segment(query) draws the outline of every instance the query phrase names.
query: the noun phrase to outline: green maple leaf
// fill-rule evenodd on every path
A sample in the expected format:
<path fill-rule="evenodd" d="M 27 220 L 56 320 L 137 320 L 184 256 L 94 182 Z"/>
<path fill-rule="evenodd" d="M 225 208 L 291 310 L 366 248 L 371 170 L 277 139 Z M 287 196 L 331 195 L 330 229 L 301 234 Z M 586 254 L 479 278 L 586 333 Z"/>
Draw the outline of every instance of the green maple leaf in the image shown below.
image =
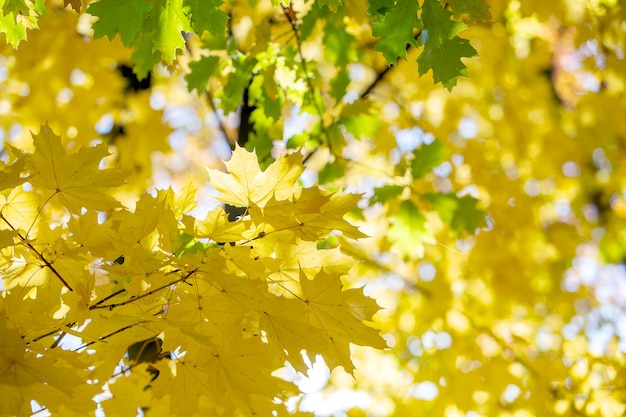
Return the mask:
<path fill-rule="evenodd" d="M 148 34 L 144 34 L 137 43 L 135 50 L 131 56 L 131 60 L 135 63 L 133 70 L 139 80 L 145 79 L 156 63 L 158 63 L 159 59 L 153 52 L 153 43 Z"/>
<path fill-rule="evenodd" d="M 184 50 L 185 46 L 185 40 L 181 32 L 192 32 L 189 18 L 185 13 L 183 5 L 183 0 L 160 0 L 154 2 L 152 10 L 153 16 L 152 22 L 153 38 L 154 43 L 153 50 L 160 53 L 160 58 L 170 65 L 175 60 L 178 50 Z"/>
<path fill-rule="evenodd" d="M 422 24 L 417 15 L 419 8 L 418 2 L 413 0 L 397 0 L 394 4 L 393 0 L 380 2 L 372 3 L 369 10 L 370 15 L 377 15 L 378 21 L 373 23 L 373 35 L 380 38 L 376 45 L 375 50 L 383 53 L 389 65 L 394 65 L 399 57 L 406 59 L 407 56 L 406 45 L 417 46 L 416 40 L 413 32 L 415 28 L 421 28 Z"/>
<path fill-rule="evenodd" d="M 414 158 L 411 163 L 411 169 L 412 177 L 416 179 L 427 175 L 430 171 L 441 163 L 447 154 L 445 146 L 441 141 L 436 140 L 427 145 L 424 145 L 417 149 L 413 152 Z"/>
<path fill-rule="evenodd" d="M 219 62 L 219 57 L 215 56 L 203 56 L 197 61 L 192 61 L 189 65 L 191 72 L 184 77 L 187 82 L 189 91 L 197 90 L 198 95 L 202 94 L 202 93 L 207 86 L 210 76 L 214 73 L 218 66 Z"/>
<path fill-rule="evenodd" d="M 386 185 L 382 187 L 376 188 L 374 190 L 374 194 L 370 201 L 373 203 L 379 203 L 384 204 L 389 201 L 399 196 L 404 190 L 404 186 L 396 185 Z"/>
<path fill-rule="evenodd" d="M 456 236 L 460 236 L 464 230 L 469 233 L 474 233 L 476 229 L 484 223 L 484 213 L 480 210 L 476 208 L 477 200 L 472 197 L 467 195 L 460 198 L 453 194 L 429 194 L 424 197 L 432 203 L 440 218 L 447 223 L 452 231 Z"/>
<path fill-rule="evenodd" d="M 205 31 L 217 36 L 226 34 L 226 24 L 229 16 L 219 8 L 224 3 L 219 0 L 185 0 L 185 5 L 189 7 L 191 16 L 191 24 L 197 35 L 201 35 Z"/>
<path fill-rule="evenodd" d="M 468 40 L 458 37 L 458 33 L 465 29 L 466 25 L 460 22 L 451 21 L 452 14 L 450 11 L 443 9 L 437 0 L 425 0 L 423 5 L 421 18 L 424 26 L 421 36 L 421 42 L 425 47 L 417 59 L 419 75 L 423 75 L 432 68 L 435 83 L 440 82 L 450 91 L 456 84 L 459 76 L 467 76 L 467 68 L 460 58 L 476 56 L 476 51 L 470 44 Z"/>
<path fill-rule="evenodd" d="M 30 9 L 24 0 L 4 0 L 4 4 L 2 6 L 2 11 L 5 16 L 13 12 L 15 15 L 29 15 Z"/>
<path fill-rule="evenodd" d="M 0 33 L 5 33 L 6 41 L 14 47 L 17 48 L 20 42 L 27 39 L 27 34 L 26 27 L 21 23 L 17 23 L 15 19 L 13 12 L 3 16 L 0 12 Z"/>
<path fill-rule="evenodd" d="M 119 33 L 123 44 L 128 47 L 134 44 L 137 37 L 151 8 L 149 3 L 144 0 L 101 0 L 90 5 L 86 11 L 99 19 L 93 24 L 94 34 L 94 40 L 106 36 L 111 40 Z"/>
<path fill-rule="evenodd" d="M 450 5 L 455 18 L 459 19 L 466 14 L 471 21 L 487 21 L 491 19 L 491 16 L 489 10 L 489 6 L 482 0 L 448 0 L 448 4 Z"/>

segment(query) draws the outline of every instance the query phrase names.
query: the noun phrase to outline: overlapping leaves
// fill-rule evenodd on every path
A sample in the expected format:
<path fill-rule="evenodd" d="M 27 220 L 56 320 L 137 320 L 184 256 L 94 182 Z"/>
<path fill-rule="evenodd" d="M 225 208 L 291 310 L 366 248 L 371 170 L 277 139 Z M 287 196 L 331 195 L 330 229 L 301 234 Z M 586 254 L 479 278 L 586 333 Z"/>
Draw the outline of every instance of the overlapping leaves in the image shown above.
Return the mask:
<path fill-rule="evenodd" d="M 228 173 L 210 170 L 211 184 L 222 193 L 220 199 L 234 207 L 242 207 L 241 216 L 231 217 L 220 206 L 201 220 L 190 215 L 195 189 L 190 185 L 176 194 L 170 189 L 143 195 L 131 210 L 122 207 L 110 194 L 110 189 L 120 184 L 124 173 L 98 168 L 107 151 L 100 145 L 70 154 L 47 125 L 34 138 L 35 151 L 24 155 L 16 150 L 2 177 L 3 187 L 14 186 L 33 198 L 19 200 L 32 205 L 33 213 L 13 210 L 14 199 L 6 189 L 0 229 L 3 244 L 0 271 L 6 292 L 0 303 L 0 386 L 18 401 L 2 396 L 0 411 L 19 415 L 31 399 L 61 415 L 64 408 L 52 399 L 72 395 L 73 412 L 86 414 L 96 406 L 91 400 L 106 381 L 115 395 L 103 405 L 109 411 L 148 407 L 173 415 L 211 414 L 225 407 L 235 413 L 268 415 L 283 406 L 272 401 L 287 396 L 292 387 L 272 374 L 287 361 L 302 373 L 308 370 L 302 352 L 312 360 L 319 353 L 332 365 L 355 371 L 350 354 L 350 343 L 382 348 L 386 346 L 378 331 L 368 325 L 379 307 L 359 289 L 344 290 L 342 279 L 353 262 L 338 249 L 318 249 L 316 243 L 337 232 L 351 238 L 364 236 L 344 218 L 360 197 L 298 186 L 303 167 L 301 155 L 296 154 L 280 159 L 261 172 L 256 155 L 237 147 L 227 165 Z M 75 336 L 82 347 L 56 347 L 66 333 Z M 119 364 L 138 377 L 113 375 Z M 125 389 L 143 394 L 127 404 Z M 60 372 L 72 380 L 55 377 Z M 146 389 L 153 400 L 147 404 Z M 140 346 L 154 350 L 149 355 Z"/>

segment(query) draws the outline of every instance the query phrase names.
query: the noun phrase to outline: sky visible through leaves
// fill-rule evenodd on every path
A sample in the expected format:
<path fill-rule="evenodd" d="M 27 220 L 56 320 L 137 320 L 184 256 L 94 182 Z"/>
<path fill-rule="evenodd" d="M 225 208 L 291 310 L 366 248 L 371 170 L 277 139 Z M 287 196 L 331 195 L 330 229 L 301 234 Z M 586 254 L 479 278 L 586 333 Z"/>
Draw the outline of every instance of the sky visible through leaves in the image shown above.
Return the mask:
<path fill-rule="evenodd" d="M 496 416 L 622 416 L 626 411 L 625 301 L 626 131 L 624 5 L 614 0 L 552 2 L 505 0 L 328 0 L 281 2 L 270 0 L 131 0 L 0 0 L 0 392 L 0 415 L 199 415 Z"/>

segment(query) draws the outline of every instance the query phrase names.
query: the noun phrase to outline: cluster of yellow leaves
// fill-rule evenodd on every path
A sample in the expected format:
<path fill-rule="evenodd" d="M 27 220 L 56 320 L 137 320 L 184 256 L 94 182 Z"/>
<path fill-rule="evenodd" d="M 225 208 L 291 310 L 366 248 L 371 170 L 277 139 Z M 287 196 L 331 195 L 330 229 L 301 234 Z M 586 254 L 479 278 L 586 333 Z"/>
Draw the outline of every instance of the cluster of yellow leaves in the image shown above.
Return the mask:
<path fill-rule="evenodd" d="M 11 147 L 11 161 L 0 173 L 2 204 L 0 210 L 2 295 L 0 299 L 0 391 L 0 414 L 28 415 L 31 399 L 60 415 L 83 415 L 97 406 L 91 399 L 106 386 L 113 397 L 101 403 L 108 416 L 127 415 L 139 407 L 149 407 L 155 415 L 270 415 L 295 389 L 272 374 L 289 362 L 297 371 L 308 371 L 303 354 L 311 360 L 320 353 L 329 365 L 353 372 L 350 343 L 382 348 L 386 346 L 378 331 L 368 325 L 379 307 L 358 288 L 346 288 L 342 279 L 354 262 L 338 248 L 319 249 L 317 244 L 338 231 L 348 238 L 365 236 L 343 218 L 360 197 L 341 193 L 327 194 L 316 187 L 302 188 L 297 182 L 303 170 L 301 155 L 283 157 L 261 172 L 255 154 L 238 148 L 227 165 L 228 173 L 210 169 L 211 184 L 221 192 L 224 204 L 200 219 L 189 214 L 195 207 L 195 188 L 189 185 L 176 194 L 170 189 L 142 196 L 131 211 L 110 196 L 109 190 L 122 184 L 125 171 L 98 168 L 107 151 L 103 144 L 68 153 L 50 127 L 44 125 L 34 139 L 32 154 Z M 156 339 L 149 354 L 131 354 L 129 346 Z M 230 205 L 239 207 L 243 215 L 235 219 L 228 213 Z"/>

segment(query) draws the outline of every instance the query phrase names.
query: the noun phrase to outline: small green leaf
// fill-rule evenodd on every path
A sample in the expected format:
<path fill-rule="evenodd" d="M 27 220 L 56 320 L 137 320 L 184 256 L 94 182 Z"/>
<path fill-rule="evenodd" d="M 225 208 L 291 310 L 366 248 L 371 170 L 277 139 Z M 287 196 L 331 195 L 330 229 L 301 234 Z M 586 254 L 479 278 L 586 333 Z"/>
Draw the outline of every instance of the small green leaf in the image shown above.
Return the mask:
<path fill-rule="evenodd" d="M 215 72 L 219 63 L 219 57 L 215 56 L 202 56 L 200 60 L 191 62 L 189 65 L 191 72 L 184 77 L 188 85 L 188 89 L 190 92 L 195 89 L 200 96 L 207 86 L 210 78 Z"/>
<path fill-rule="evenodd" d="M 473 234 L 477 228 L 483 224 L 485 220 L 485 216 L 483 212 L 475 207 L 478 201 L 478 200 L 468 195 L 458 198 L 458 207 L 454 217 L 450 225 L 453 230 L 461 231 L 463 230 Z"/>
<path fill-rule="evenodd" d="M 374 195 L 371 199 L 371 203 L 379 203 L 384 204 L 393 199 L 401 195 L 404 189 L 404 186 L 396 185 L 385 185 L 385 186 L 374 189 Z"/>
<path fill-rule="evenodd" d="M 435 140 L 433 142 L 427 145 L 423 145 L 413 152 L 414 157 L 411 163 L 411 172 L 414 179 L 420 178 L 430 173 L 432 169 L 441 164 L 447 155 L 447 151 L 444 144 L 441 141 Z"/>
<path fill-rule="evenodd" d="M 432 68 L 434 83 L 441 82 L 449 91 L 456 85 L 458 77 L 467 75 L 467 68 L 460 58 L 476 56 L 476 51 L 470 44 L 468 40 L 458 37 L 458 33 L 466 28 L 465 24 L 451 20 L 452 13 L 442 7 L 438 0 L 425 0 L 422 7 L 421 19 L 423 23 L 423 29 L 420 37 L 424 48 L 417 59 L 419 75 L 423 75 Z"/>
<path fill-rule="evenodd" d="M 345 107 L 338 122 L 341 125 L 345 128 L 347 132 L 351 134 L 357 139 L 373 137 L 378 130 L 379 126 L 379 122 L 378 117 L 373 114 L 372 109 L 372 104 L 370 101 L 358 100 L 350 105 Z"/>
<path fill-rule="evenodd" d="M 319 172 L 318 176 L 318 180 L 319 184 L 325 184 L 330 183 L 343 176 L 347 168 L 346 161 L 342 159 L 338 159 L 330 163 L 325 164 L 323 168 Z"/>
<path fill-rule="evenodd" d="M 0 33 L 4 33 L 6 38 L 7 43 L 11 44 L 15 48 L 17 48 L 20 42 L 27 39 L 27 31 L 25 26 L 21 23 L 17 23 L 13 13 L 10 13 L 5 16 L 0 15 Z"/>
<path fill-rule="evenodd" d="M 428 194 L 424 197 L 430 201 L 441 219 L 448 224 L 451 230 L 456 236 L 460 236 L 463 232 L 474 233 L 476 229 L 484 223 L 484 213 L 476 207 L 477 200 L 470 196 L 464 196 L 460 198 L 453 194 Z"/>
<path fill-rule="evenodd" d="M 324 46 L 324 56 L 340 68 L 344 68 L 351 62 L 357 60 L 357 54 L 353 46 L 355 39 L 354 37 L 346 32 L 344 25 L 335 25 L 328 22 L 325 27 L 323 42 Z"/>
<path fill-rule="evenodd" d="M 418 17 L 419 3 L 414 0 L 397 0 L 394 5 L 393 0 L 382 1 L 370 6 L 370 15 L 374 14 L 378 14 L 378 21 L 373 23 L 373 35 L 380 38 L 375 46 L 375 50 L 382 52 L 389 65 L 394 65 L 399 57 L 406 59 L 407 55 L 406 45 L 417 46 L 417 44 L 414 33 L 415 28 L 421 29 L 422 25 Z"/>
<path fill-rule="evenodd" d="M 334 99 L 338 102 L 342 100 L 346 93 L 348 85 L 350 84 L 350 80 L 349 76 L 348 71 L 344 70 L 340 70 L 335 77 L 331 80 L 330 84 L 331 88 L 331 94 Z"/>
<path fill-rule="evenodd" d="M 133 70 L 139 81 L 145 79 L 154 66 L 159 60 L 158 56 L 153 53 L 152 42 L 150 38 L 144 37 L 137 42 L 135 50 L 131 56 L 131 60 L 135 63 Z"/>

